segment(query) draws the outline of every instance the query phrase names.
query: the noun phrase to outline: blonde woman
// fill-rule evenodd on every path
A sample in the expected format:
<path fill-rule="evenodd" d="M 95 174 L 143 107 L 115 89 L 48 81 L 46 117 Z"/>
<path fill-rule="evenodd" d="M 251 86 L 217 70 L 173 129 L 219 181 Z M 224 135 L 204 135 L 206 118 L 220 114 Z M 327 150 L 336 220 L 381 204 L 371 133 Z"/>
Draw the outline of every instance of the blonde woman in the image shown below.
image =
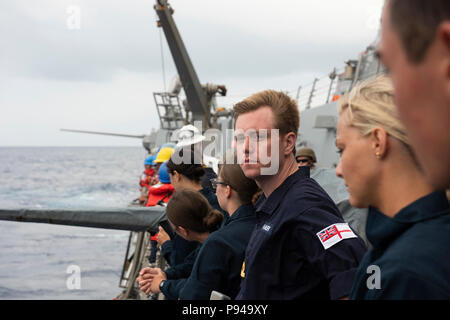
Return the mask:
<path fill-rule="evenodd" d="M 351 292 L 350 299 L 450 299 L 450 214 L 449 205 L 444 191 L 435 191 L 427 181 L 418 165 L 404 129 L 397 116 L 392 84 L 388 77 L 382 76 L 363 82 L 354 87 L 351 92 L 340 100 L 336 144 L 341 155 L 341 159 L 335 174 L 344 179 L 350 195 L 350 203 L 357 207 L 370 207 L 366 229 L 367 238 L 373 246 L 364 257 L 359 267 Z"/>

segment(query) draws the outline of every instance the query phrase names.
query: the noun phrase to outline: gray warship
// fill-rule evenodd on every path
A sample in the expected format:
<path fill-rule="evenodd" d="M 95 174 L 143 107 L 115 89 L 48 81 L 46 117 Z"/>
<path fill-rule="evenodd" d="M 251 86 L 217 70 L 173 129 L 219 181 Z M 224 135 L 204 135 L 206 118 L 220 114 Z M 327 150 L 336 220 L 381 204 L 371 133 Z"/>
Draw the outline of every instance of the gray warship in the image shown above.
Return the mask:
<path fill-rule="evenodd" d="M 209 129 L 217 129 L 221 132 L 234 127 L 232 109 L 228 108 L 218 107 L 216 101 L 216 95 L 226 95 L 226 86 L 209 83 L 201 84 L 173 18 L 173 10 L 167 0 L 157 0 L 154 8 L 159 19 L 157 23 L 163 30 L 179 75 L 167 92 L 154 92 L 153 96 L 160 121 L 160 128 L 147 135 L 136 135 L 67 129 L 61 130 L 73 132 L 108 135 L 142 139 L 143 146 L 149 153 L 153 153 L 157 147 L 169 142 L 176 142 L 176 131 L 186 124 L 197 124 L 203 132 Z M 329 175 L 340 161 L 335 144 L 337 119 L 337 102 L 340 96 L 346 93 L 358 82 L 384 72 L 383 68 L 375 53 L 375 44 L 370 44 L 355 60 L 348 60 L 340 70 L 334 68 L 327 77 L 314 80 L 307 85 L 298 87 L 295 98 L 301 111 L 301 119 L 296 148 L 307 147 L 314 149 L 318 160 L 317 166 L 329 171 L 319 171 L 316 177 L 329 184 L 329 189 L 325 188 L 336 203 L 341 211 L 349 213 L 347 220 L 351 220 L 354 210 L 348 203 L 343 190 L 329 191 L 343 186 Z M 122 271 L 118 285 L 122 289 L 116 299 L 158 299 L 162 296 L 147 296 L 138 289 L 135 280 L 140 270 L 148 265 L 148 258 L 150 249 L 149 232 L 156 230 L 160 222 L 166 220 L 164 206 L 144 207 L 130 205 L 124 209 L 95 209 L 69 210 L 25 209 L 0 209 L 0 220 L 43 223 L 122 230 L 130 231 L 127 248 L 125 253 Z M 213 157 L 205 155 L 204 160 L 206 165 L 211 167 L 217 171 L 217 166 L 223 154 L 218 153 Z M 165 261 L 158 255 L 157 266 L 165 268 Z M 186 98 L 181 100 L 180 93 L 183 88 Z"/>

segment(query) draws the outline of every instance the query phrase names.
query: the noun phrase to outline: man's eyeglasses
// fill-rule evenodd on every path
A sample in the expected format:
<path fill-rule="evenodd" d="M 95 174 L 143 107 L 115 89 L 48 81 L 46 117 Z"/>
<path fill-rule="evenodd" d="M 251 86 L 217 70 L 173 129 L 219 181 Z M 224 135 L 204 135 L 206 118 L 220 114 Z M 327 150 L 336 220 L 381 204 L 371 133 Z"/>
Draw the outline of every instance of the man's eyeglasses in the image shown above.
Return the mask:
<path fill-rule="evenodd" d="M 229 185 L 227 183 L 220 181 L 219 182 L 217 178 L 212 178 L 214 179 L 210 179 L 210 183 L 211 187 L 215 190 L 219 184 L 225 185 Z"/>

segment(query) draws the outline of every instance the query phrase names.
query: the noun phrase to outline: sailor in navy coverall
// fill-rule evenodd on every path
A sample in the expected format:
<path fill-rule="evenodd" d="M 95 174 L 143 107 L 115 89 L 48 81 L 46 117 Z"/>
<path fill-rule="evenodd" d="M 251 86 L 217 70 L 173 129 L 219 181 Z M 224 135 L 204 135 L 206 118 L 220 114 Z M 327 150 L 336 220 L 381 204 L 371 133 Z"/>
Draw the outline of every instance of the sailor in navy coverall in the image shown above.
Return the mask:
<path fill-rule="evenodd" d="M 249 241 L 241 276 L 243 277 L 240 292 L 235 299 L 297 299 L 301 298 L 312 299 L 336 299 L 348 297 L 358 265 L 366 250 L 363 240 L 346 224 L 334 203 L 317 182 L 309 177 L 309 167 L 302 167 L 290 175 L 267 199 L 263 193 L 255 206 L 258 221 Z"/>
<path fill-rule="evenodd" d="M 450 210 L 448 201 L 444 191 L 437 191 L 417 200 L 401 210 L 392 219 L 374 208 L 369 208 L 369 212 L 366 231 L 369 240 L 373 246 L 364 257 L 356 275 L 350 298 L 355 299 L 450 299 Z"/>
<path fill-rule="evenodd" d="M 250 204 L 244 204 L 237 209 L 234 213 L 220 229 L 210 234 L 198 250 L 192 272 L 188 278 L 180 279 L 173 279 L 173 275 L 166 274 L 168 280 L 164 280 L 159 287 L 161 291 L 167 299 L 206 300 L 210 298 L 212 290 L 218 291 L 232 298 L 236 296 L 241 282 L 240 275 L 241 267 L 248 241 L 256 222 L 254 207 Z"/>
<path fill-rule="evenodd" d="M 163 256 L 171 267 L 175 267 L 180 270 L 182 269 L 186 271 L 182 274 L 189 274 L 191 272 L 200 243 L 195 241 L 188 241 L 184 239 L 179 235 L 175 234 L 174 238 L 169 241 L 165 241 L 162 245 L 161 248 Z M 229 218 L 229 214 L 221 209 L 218 202 L 216 195 L 210 187 L 199 190 L 199 191 L 208 201 L 212 207 L 221 211 L 224 215 L 224 220 L 223 225 Z M 197 252 L 190 257 L 189 257 L 193 252 Z"/>

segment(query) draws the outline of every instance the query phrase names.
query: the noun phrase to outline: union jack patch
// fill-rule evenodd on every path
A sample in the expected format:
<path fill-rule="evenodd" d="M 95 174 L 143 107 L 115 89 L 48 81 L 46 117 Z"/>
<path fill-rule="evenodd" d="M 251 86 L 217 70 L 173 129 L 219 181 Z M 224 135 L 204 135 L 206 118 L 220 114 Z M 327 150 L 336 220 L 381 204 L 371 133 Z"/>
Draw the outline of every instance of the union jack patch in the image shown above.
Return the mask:
<path fill-rule="evenodd" d="M 356 234 L 352 231 L 348 224 L 349 223 L 338 223 L 329 226 L 323 229 L 316 234 L 323 245 L 324 249 L 327 249 L 345 239 L 353 238 L 357 238 Z"/>

